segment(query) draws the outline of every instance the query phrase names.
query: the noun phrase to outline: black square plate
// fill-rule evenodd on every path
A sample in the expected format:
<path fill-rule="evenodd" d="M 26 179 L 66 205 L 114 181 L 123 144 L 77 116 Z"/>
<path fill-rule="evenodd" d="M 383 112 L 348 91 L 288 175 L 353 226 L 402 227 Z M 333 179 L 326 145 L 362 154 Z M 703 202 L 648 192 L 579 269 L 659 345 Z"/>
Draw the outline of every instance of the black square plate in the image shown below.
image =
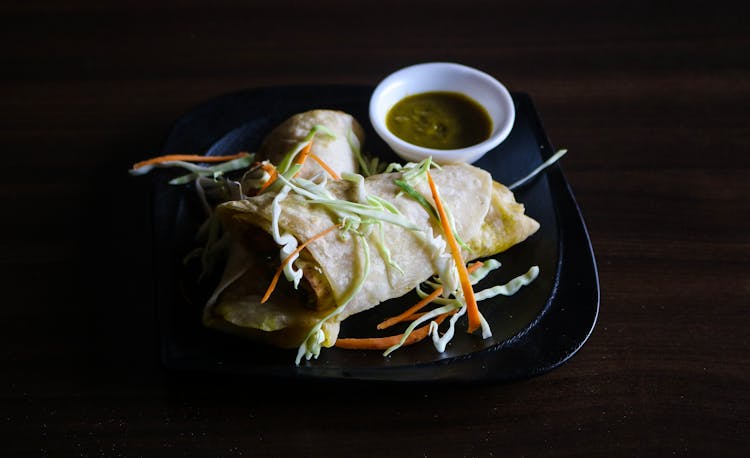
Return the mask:
<path fill-rule="evenodd" d="M 193 238 L 202 216 L 191 188 L 166 185 L 168 171 L 154 177 L 154 223 L 157 303 L 164 365 L 170 369 L 226 372 L 287 378 L 441 382 L 479 382 L 513 380 L 541 374 L 562 364 L 582 346 L 592 331 L 598 315 L 599 293 L 597 270 L 588 235 L 576 203 L 558 165 L 515 191 L 517 200 L 525 205 L 527 213 L 541 223 L 541 229 L 526 241 L 496 257 L 504 265 L 478 285 L 478 289 L 505 282 L 538 264 L 541 272 L 537 280 L 510 298 L 499 296 L 479 304 L 493 331 L 493 337 L 485 340 L 459 331 L 444 353 L 437 353 L 428 340 L 383 357 L 381 352 L 323 349 L 319 358 L 294 366 L 295 350 L 276 349 L 204 328 L 199 318 L 209 287 L 195 288 L 195 276 L 180 261 L 193 246 Z M 166 142 L 164 153 L 231 154 L 240 151 L 255 151 L 263 137 L 274 127 L 292 114 L 318 108 L 340 109 L 353 115 L 366 128 L 365 152 L 391 160 L 398 160 L 372 131 L 367 114 L 371 87 L 353 86 L 265 87 L 221 96 L 195 108 L 178 121 Z M 508 139 L 475 164 L 491 173 L 496 181 L 509 184 L 525 176 L 554 152 L 528 94 L 513 93 L 517 119 Z M 343 321 L 340 336 L 375 336 L 375 323 L 417 301 L 408 295 Z"/>

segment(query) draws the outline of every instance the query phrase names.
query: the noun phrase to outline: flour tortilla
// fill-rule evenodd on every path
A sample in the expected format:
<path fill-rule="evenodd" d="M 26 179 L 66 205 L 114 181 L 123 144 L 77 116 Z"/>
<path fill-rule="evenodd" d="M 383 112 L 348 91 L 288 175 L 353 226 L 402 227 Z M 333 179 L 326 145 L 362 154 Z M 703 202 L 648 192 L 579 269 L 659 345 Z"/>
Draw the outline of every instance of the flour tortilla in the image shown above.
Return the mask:
<path fill-rule="evenodd" d="M 308 298 L 292 291 L 287 284 L 273 294 L 267 303 L 259 304 L 276 264 L 265 259 L 269 248 L 259 245 L 258 232 L 271 234 L 272 202 L 277 193 L 267 193 L 244 200 L 227 202 L 218 207 L 216 214 L 235 242 L 222 284 L 204 311 L 204 323 L 208 326 L 262 340 L 283 347 L 295 347 L 301 344 L 309 329 L 349 296 L 364 265 L 363 247 L 357 236 L 341 237 L 336 230 L 309 244 L 302 252 L 296 266 L 303 269 Z M 472 250 L 461 253 L 466 261 L 499 253 L 524 240 L 538 229 L 538 223 L 524 214 L 524 206 L 516 202 L 511 191 L 493 180 L 488 172 L 466 164 L 453 164 L 431 172 L 445 207 L 452 213 L 457 234 Z M 382 240 L 389 249 L 392 259 L 404 272 L 389 267 L 376 247 L 379 230 L 374 230 L 367 236 L 369 244 L 370 271 L 363 285 L 339 315 L 328 320 L 323 327 L 325 338 L 324 347 L 335 343 L 341 321 L 352 315 L 369 309 L 388 299 L 402 296 L 437 272 L 433 246 L 424 242 L 424 235 L 389 223 L 383 223 L 384 236 Z M 310 205 L 301 196 L 292 193 L 282 201 L 279 223 L 280 232 L 292 234 L 300 244 L 338 222 L 332 212 L 320 205 Z M 432 237 L 442 234 L 439 224 L 411 197 L 402 193 L 393 181 L 402 177 L 401 172 L 369 176 L 365 181 L 366 192 L 388 201 L 416 226 Z M 355 185 L 346 180 L 327 183 L 327 189 L 338 198 L 353 201 L 357 199 Z M 423 179 L 414 187 L 432 203 L 431 192 Z"/>
<path fill-rule="evenodd" d="M 316 134 L 310 151 L 317 156 L 333 170 L 340 174 L 345 172 L 358 173 L 359 165 L 353 151 L 350 141 L 355 142 L 355 147 L 359 147 L 364 140 L 364 131 L 360 124 L 350 115 L 342 111 L 317 109 L 294 115 L 275 128 L 263 141 L 258 153 L 258 160 L 268 160 L 273 164 L 277 165 L 282 162 L 287 153 L 299 145 L 316 125 L 324 126 L 333 133 L 335 137 L 320 132 Z M 327 173 L 315 160 L 306 160 L 300 172 L 299 177 L 308 178 Z"/>

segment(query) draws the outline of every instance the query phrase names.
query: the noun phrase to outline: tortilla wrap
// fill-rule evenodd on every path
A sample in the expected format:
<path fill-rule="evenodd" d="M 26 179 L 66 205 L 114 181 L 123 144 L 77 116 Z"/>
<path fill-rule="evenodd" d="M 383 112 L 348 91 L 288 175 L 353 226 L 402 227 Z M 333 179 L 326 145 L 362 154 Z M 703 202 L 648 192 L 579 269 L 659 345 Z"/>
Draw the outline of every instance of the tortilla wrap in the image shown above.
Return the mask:
<path fill-rule="evenodd" d="M 234 241 L 235 245 L 219 288 L 204 309 L 204 323 L 208 326 L 286 347 L 299 346 L 311 328 L 349 296 L 365 265 L 364 245 L 359 237 L 334 231 L 311 243 L 302 251 L 295 266 L 303 271 L 302 292 L 293 290 L 282 276 L 281 284 L 264 305 L 260 301 L 279 263 L 278 248 L 270 238 L 272 219 L 272 203 L 277 194 L 273 192 L 242 200 L 226 202 L 216 209 L 219 219 Z M 353 314 L 367 310 L 386 300 L 404 295 L 438 271 L 435 243 L 425 242 L 443 234 L 439 224 L 414 198 L 403 193 L 393 181 L 402 177 L 402 172 L 369 176 L 364 181 L 365 193 L 385 199 L 420 230 L 416 231 L 388 223 L 382 223 L 383 233 L 376 227 L 365 236 L 369 246 L 369 272 L 362 286 L 338 315 L 329 319 L 322 328 L 325 335 L 324 347 L 335 343 L 341 321 Z M 466 164 L 453 164 L 430 172 L 438 188 L 444 205 L 453 216 L 456 233 L 471 249 L 461 252 L 465 261 L 499 253 L 524 240 L 538 229 L 538 223 L 524 214 L 524 206 L 516 202 L 511 191 L 493 180 L 488 172 Z M 295 237 L 300 244 L 339 222 L 335 214 L 323 205 L 309 203 L 300 195 L 291 192 L 280 204 L 279 231 Z M 326 189 L 338 199 L 358 202 L 358 188 L 353 182 L 342 180 L 326 182 Z M 429 203 L 434 204 L 426 179 L 413 184 Z M 377 247 L 379 241 L 387 247 L 393 262 L 402 272 L 388 264 Z M 451 256 L 446 247 L 443 256 Z"/>
<path fill-rule="evenodd" d="M 297 114 L 289 118 L 272 130 L 263 141 L 257 155 L 258 160 L 268 160 L 273 164 L 277 165 L 282 162 L 287 153 L 302 143 L 314 127 L 321 125 L 328 129 L 335 137 L 319 132 L 315 135 L 311 151 L 337 173 L 358 173 L 359 165 L 353 152 L 351 142 L 355 143 L 354 147 L 359 148 L 364 139 L 364 131 L 360 124 L 350 115 L 341 111 L 319 109 Z M 302 178 L 311 178 L 319 174 L 326 174 L 325 170 L 314 160 L 307 160 L 303 166 L 298 176 Z"/>

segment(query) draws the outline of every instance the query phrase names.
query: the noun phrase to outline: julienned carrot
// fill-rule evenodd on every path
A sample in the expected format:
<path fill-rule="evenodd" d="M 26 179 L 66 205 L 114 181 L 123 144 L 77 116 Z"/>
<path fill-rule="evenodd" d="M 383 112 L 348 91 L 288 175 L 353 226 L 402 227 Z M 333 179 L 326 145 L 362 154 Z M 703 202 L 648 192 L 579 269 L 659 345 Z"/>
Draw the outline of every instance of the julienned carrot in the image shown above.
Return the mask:
<path fill-rule="evenodd" d="M 376 338 L 341 338 L 336 341 L 335 346 L 344 349 L 367 350 L 385 350 L 399 343 L 403 337 L 403 334 Z M 403 345 L 410 345 L 418 342 L 424 339 L 429 333 L 429 324 L 413 330 L 409 335 Z M 439 325 L 447 317 L 456 312 L 452 311 L 437 316 L 434 321 Z"/>
<path fill-rule="evenodd" d="M 314 160 L 335 180 L 339 180 L 341 179 L 339 175 L 327 164 L 318 156 L 315 154 L 311 152 L 309 152 L 309 156 Z"/>
<path fill-rule="evenodd" d="M 405 311 L 398 315 L 390 318 L 378 324 L 376 329 L 385 329 L 393 325 L 407 320 L 411 316 L 412 316 L 424 307 L 436 299 L 442 292 L 444 288 L 440 287 L 426 297 L 421 300 Z"/>
<path fill-rule="evenodd" d="M 295 164 L 303 165 L 307 159 L 312 147 L 313 140 L 311 139 L 306 145 L 300 152 L 295 160 Z M 295 179 L 301 172 L 301 168 L 294 176 Z"/>
<path fill-rule="evenodd" d="M 284 268 L 293 257 L 312 242 L 324 236 L 337 228 L 341 227 L 341 224 L 336 224 L 313 236 L 308 240 L 296 248 L 290 255 L 285 258 L 277 270 L 270 284 L 261 301 L 261 303 L 265 303 L 273 292 Z"/>
<path fill-rule="evenodd" d="M 467 270 L 457 243 L 450 227 L 447 215 L 441 201 L 435 184 L 429 171 L 426 173 L 433 198 L 440 217 L 440 221 L 442 226 L 445 237 L 451 249 L 453 257 L 457 266 L 460 281 L 467 308 L 468 322 L 468 332 L 473 332 L 480 327 L 481 323 L 479 311 Z"/>
<path fill-rule="evenodd" d="M 174 161 L 197 162 L 224 162 L 248 156 L 250 154 L 246 152 L 242 152 L 234 155 L 216 156 L 188 155 L 184 154 L 179 154 L 167 155 L 156 157 L 139 162 L 133 165 L 132 169 L 134 170 L 148 165 L 152 165 Z"/>
<path fill-rule="evenodd" d="M 269 178 L 258 191 L 257 194 L 260 194 L 272 184 L 276 179 L 278 175 L 278 171 L 272 164 L 268 163 L 263 163 L 261 166 L 262 169 L 267 172 L 270 176 Z"/>
<path fill-rule="evenodd" d="M 427 296 L 405 311 L 400 314 L 385 320 L 377 325 L 377 329 L 385 329 L 398 323 L 412 320 L 417 318 L 417 312 L 436 299 L 444 290 L 442 286 L 440 286 Z M 482 261 L 477 261 L 467 268 L 467 273 L 473 273 L 483 265 Z"/>

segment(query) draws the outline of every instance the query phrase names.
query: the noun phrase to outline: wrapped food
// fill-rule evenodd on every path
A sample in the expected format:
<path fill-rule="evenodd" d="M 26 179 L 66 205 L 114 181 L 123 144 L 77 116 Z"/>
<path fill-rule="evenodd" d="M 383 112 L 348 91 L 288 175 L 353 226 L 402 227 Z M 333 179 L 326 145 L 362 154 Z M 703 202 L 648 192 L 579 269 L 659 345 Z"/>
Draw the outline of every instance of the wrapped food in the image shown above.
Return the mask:
<path fill-rule="evenodd" d="M 289 118 L 270 132 L 263 141 L 258 152 L 256 160 L 266 160 L 278 165 L 284 161 L 289 152 L 301 147 L 311 138 L 311 132 L 316 137 L 312 145 L 311 153 L 332 169 L 340 173 L 350 172 L 355 173 L 359 171 L 359 166 L 353 150 L 358 148 L 364 140 L 364 131 L 360 124 L 350 115 L 341 111 L 317 109 L 297 114 Z M 314 160 L 306 161 L 300 172 L 299 177 L 310 178 L 316 175 L 326 173 L 320 163 Z"/>
<path fill-rule="evenodd" d="M 470 334 L 481 327 L 483 339 L 491 336 L 491 329 L 479 310 L 476 302 L 500 295 L 511 295 L 538 277 L 538 265 L 503 285 L 497 285 L 474 294 L 472 286 L 501 264 L 493 258 L 467 266 L 465 262 L 498 254 L 525 240 L 539 228 L 508 188 L 494 181 L 488 172 L 464 163 L 435 166 L 429 157 L 419 163 L 383 164 L 376 158 L 366 158 L 359 149 L 364 140 L 363 128 L 350 114 L 331 110 L 313 110 L 292 116 L 268 134 L 256 155 L 243 152 L 228 156 L 167 155 L 136 163 L 130 173 L 143 174 L 155 167 L 181 167 L 191 172 L 169 182 L 176 185 L 193 182 L 209 217 L 202 227 L 205 246 L 190 253 L 186 259 L 200 255 L 203 267 L 199 282 L 219 260 L 225 263 L 223 275 L 202 311 L 205 326 L 287 348 L 298 347 L 297 360 L 317 356 L 321 348 L 336 344 L 342 320 L 414 290 L 424 299 L 398 315 L 378 324 L 378 330 L 406 320 L 411 322 L 403 334 L 376 338 L 349 338 L 339 341 L 342 348 L 385 349 L 385 354 L 431 335 L 436 349 L 442 352 L 452 337 L 456 320 L 467 312 Z M 563 150 L 532 172 L 531 177 L 563 155 Z M 239 182 L 225 174 L 245 170 Z M 433 300 L 438 305 L 427 312 L 416 313 Z M 438 326 L 450 316 L 448 327 L 441 335 Z M 192 162 L 222 162 L 216 166 L 196 165 Z M 420 286 L 434 289 L 427 294 Z"/>
<path fill-rule="evenodd" d="M 340 322 L 349 316 L 369 309 L 388 299 L 402 296 L 433 275 L 445 272 L 452 265 L 439 224 L 422 203 L 403 191 L 404 171 L 370 176 L 363 180 L 352 179 L 326 182 L 320 185 L 315 199 L 306 194 L 292 192 L 285 196 L 269 193 L 220 205 L 217 210 L 218 217 L 235 242 L 235 248 L 221 284 L 204 311 L 204 323 L 208 326 L 252 337 L 284 347 L 296 347 L 302 343 L 313 326 L 320 324 L 324 346 L 332 346 L 336 341 Z M 450 211 L 456 237 L 464 242 L 463 259 L 470 260 L 498 253 L 524 240 L 538 229 L 538 223 L 524 214 L 524 207 L 516 202 L 508 189 L 493 181 L 489 173 L 467 164 L 454 164 L 431 172 L 443 203 Z M 300 245 L 329 228 L 341 226 L 342 215 L 351 207 L 365 208 L 368 202 L 380 202 L 382 220 L 368 231 L 363 230 L 359 236 L 336 229 L 310 243 L 300 252 L 295 264 L 301 274 L 300 289 L 296 290 L 285 281 L 264 304 L 261 300 L 278 264 L 278 237 L 291 235 Z M 413 189 L 432 205 L 429 188 L 424 180 L 413 180 Z M 356 291 L 351 293 L 364 269 L 367 273 Z M 365 216 L 377 220 L 376 205 Z"/>

